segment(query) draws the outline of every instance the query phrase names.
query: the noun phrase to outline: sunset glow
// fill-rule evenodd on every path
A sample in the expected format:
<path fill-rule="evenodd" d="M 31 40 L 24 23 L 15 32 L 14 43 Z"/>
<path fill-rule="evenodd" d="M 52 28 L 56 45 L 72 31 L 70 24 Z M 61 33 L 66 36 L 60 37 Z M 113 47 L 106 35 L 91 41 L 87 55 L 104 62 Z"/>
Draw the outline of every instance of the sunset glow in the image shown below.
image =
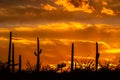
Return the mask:
<path fill-rule="evenodd" d="M 95 43 L 98 42 L 99 46 L 100 59 L 107 58 L 114 58 L 112 57 L 119 58 L 120 56 L 120 24 L 119 20 L 120 16 L 120 11 L 119 6 L 120 8 L 119 0 L 3 0 L 0 4 L 0 57 L 0 61 L 6 62 L 7 61 L 8 49 L 9 37 L 9 33 L 11 30 L 13 34 L 12 41 L 14 42 L 15 46 L 15 54 L 16 64 L 18 61 L 18 55 L 21 54 L 23 58 L 23 66 L 25 66 L 27 61 L 30 61 L 34 66 L 36 63 L 36 58 L 34 54 L 34 53 L 37 49 L 36 44 L 37 46 L 37 42 L 36 38 L 39 37 L 40 39 L 40 48 L 43 50 L 41 56 L 41 61 L 42 65 L 53 64 L 57 64 L 61 62 L 62 61 L 70 61 L 71 49 L 71 44 L 74 43 L 75 45 L 75 59 L 79 60 L 79 58 L 84 57 L 90 57 L 94 59 L 95 57 L 95 52 L 96 48 Z"/>

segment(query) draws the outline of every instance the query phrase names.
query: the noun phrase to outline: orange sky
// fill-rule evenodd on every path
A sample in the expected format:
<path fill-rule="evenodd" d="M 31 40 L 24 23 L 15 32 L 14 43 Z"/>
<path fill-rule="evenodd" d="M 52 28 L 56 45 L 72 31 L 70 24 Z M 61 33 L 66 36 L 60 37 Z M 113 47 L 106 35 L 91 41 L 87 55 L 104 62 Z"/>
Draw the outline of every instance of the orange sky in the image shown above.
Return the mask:
<path fill-rule="evenodd" d="M 7 60 L 9 36 L 9 32 L 12 31 L 13 33 L 13 41 L 15 44 L 15 54 L 16 64 L 18 61 L 18 55 L 21 54 L 23 58 L 23 64 L 24 66 L 27 61 L 29 61 L 33 64 L 35 64 L 36 59 L 34 55 L 34 51 L 36 51 L 36 37 L 38 36 L 40 39 L 40 46 L 43 50 L 41 57 L 41 59 L 42 65 L 49 64 L 56 64 L 61 62 L 62 61 L 69 61 L 70 59 L 71 47 L 71 43 L 74 42 L 75 44 L 75 55 L 76 59 L 78 59 L 82 56 L 83 57 L 95 57 L 95 46 L 96 40 L 99 44 L 100 59 L 101 58 L 119 58 L 120 50 L 120 25 L 119 20 L 120 16 L 120 7 L 119 0 L 20 0 L 22 1 L 16 0 L 3 0 L 0 4 L 0 53 L 0 60 L 5 62 Z"/>

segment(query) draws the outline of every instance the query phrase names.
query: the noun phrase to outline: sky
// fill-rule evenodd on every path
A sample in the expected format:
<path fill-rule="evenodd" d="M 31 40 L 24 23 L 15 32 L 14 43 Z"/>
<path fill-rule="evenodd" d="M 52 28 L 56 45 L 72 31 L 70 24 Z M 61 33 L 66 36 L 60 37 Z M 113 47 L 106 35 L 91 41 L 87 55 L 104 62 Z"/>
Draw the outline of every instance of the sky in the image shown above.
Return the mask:
<path fill-rule="evenodd" d="M 37 37 L 41 38 L 40 39 L 40 47 L 42 50 L 41 59 L 41 63 L 42 65 L 51 64 L 57 64 L 64 61 L 68 61 L 70 60 L 71 48 L 71 44 L 74 43 L 75 47 L 75 59 L 79 59 L 78 60 L 82 57 L 95 57 L 95 43 L 98 42 L 99 46 L 100 59 L 101 58 L 109 58 L 107 59 L 119 58 L 120 52 L 120 25 L 119 21 L 120 17 L 120 1 L 118 0 L 0 0 L 0 61 L 2 61 L 6 62 L 7 60 L 8 50 L 9 36 L 9 32 L 12 31 L 13 33 L 12 41 L 15 45 L 15 55 L 16 63 L 18 63 L 18 55 L 20 54 L 22 55 L 23 65 L 26 65 L 26 61 L 30 61 L 32 65 L 36 64 L 36 58 L 34 54 L 37 48 L 36 49 Z"/>

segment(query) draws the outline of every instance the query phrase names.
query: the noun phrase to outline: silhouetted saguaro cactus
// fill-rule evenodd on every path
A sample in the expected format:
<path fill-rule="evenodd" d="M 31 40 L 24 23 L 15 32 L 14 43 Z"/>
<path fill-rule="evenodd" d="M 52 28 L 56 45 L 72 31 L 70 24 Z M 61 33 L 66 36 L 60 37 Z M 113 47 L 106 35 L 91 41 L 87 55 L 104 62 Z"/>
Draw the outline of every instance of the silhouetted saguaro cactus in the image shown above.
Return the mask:
<path fill-rule="evenodd" d="M 12 72 L 16 71 L 15 70 L 15 65 L 14 54 L 14 42 L 12 45 Z"/>
<path fill-rule="evenodd" d="M 98 62 L 100 54 L 99 55 L 98 48 L 98 43 L 96 41 L 96 67 L 95 65 L 96 69 L 97 72 L 98 69 Z"/>
<path fill-rule="evenodd" d="M 21 55 L 19 55 L 19 73 L 21 71 L 22 67 L 21 68 L 22 64 L 22 60 L 21 62 L 22 58 L 21 60 Z"/>
<path fill-rule="evenodd" d="M 8 65 L 7 63 L 8 72 L 10 72 L 10 61 L 11 53 L 11 49 L 12 37 L 12 32 L 10 32 L 9 42 L 8 55 Z"/>
<path fill-rule="evenodd" d="M 74 60 L 74 43 L 72 43 L 72 47 L 71 54 L 71 72 L 73 72 Z"/>
<path fill-rule="evenodd" d="M 39 37 L 37 37 L 37 52 L 34 52 L 35 56 L 37 56 L 37 62 L 36 69 L 39 73 L 41 65 L 40 62 L 40 55 L 42 51 L 42 49 L 40 49 L 39 42 Z"/>

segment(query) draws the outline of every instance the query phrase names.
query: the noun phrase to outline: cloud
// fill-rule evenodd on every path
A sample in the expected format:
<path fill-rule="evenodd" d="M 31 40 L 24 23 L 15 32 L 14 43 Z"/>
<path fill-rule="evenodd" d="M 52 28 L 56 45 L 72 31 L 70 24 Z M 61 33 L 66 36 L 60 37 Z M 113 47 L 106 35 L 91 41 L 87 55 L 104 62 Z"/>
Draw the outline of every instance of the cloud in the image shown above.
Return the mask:
<path fill-rule="evenodd" d="M 102 1 L 102 5 L 103 5 L 107 6 L 108 4 L 108 2 L 104 1 Z"/>
<path fill-rule="evenodd" d="M 1 41 L 5 41 L 9 39 L 2 37 L 0 37 L 0 38 Z"/>
<path fill-rule="evenodd" d="M 34 31 L 34 28 L 24 27 L 15 27 L 14 30 L 17 31 Z"/>
<path fill-rule="evenodd" d="M 32 40 L 18 37 L 13 37 L 12 39 L 14 43 L 23 44 L 27 45 L 36 44 L 36 40 L 32 39 Z M 50 44 L 51 45 L 55 45 L 53 41 L 48 39 L 40 39 L 40 41 L 42 45 L 46 45 Z M 5 38 L 0 38 L 3 39 Z"/>
<path fill-rule="evenodd" d="M 49 4 L 44 4 L 46 5 L 42 4 L 41 5 L 43 8 L 44 9 L 49 11 L 56 10 L 56 7 L 53 7 L 53 6 Z"/>
<path fill-rule="evenodd" d="M 29 40 L 22 38 L 18 37 L 14 37 L 12 38 L 14 43 L 18 43 L 27 44 L 35 44 L 37 42 L 30 40 Z"/>
<path fill-rule="evenodd" d="M 102 13 L 106 13 L 104 14 L 115 16 L 116 15 L 113 10 L 105 8 L 104 6 L 101 12 Z"/>
<path fill-rule="evenodd" d="M 119 54 L 120 53 L 120 49 L 109 49 L 104 51 L 107 53 L 110 54 Z"/>
<path fill-rule="evenodd" d="M 7 36 L 6 32 L 7 33 L 9 31 L 13 31 L 13 35 L 15 35 L 17 37 L 21 37 L 21 36 L 25 38 L 31 38 L 39 36 L 43 38 L 55 38 L 72 39 L 87 39 L 98 40 L 98 41 L 102 40 L 106 41 L 108 37 L 108 40 L 112 42 L 111 36 L 112 37 L 118 41 L 119 34 L 120 30 L 119 26 L 104 24 L 89 24 L 74 22 L 66 22 L 68 23 L 64 22 L 65 23 L 61 22 L 57 22 L 55 23 L 42 24 L 24 25 L 22 24 L 18 26 L 19 25 L 13 25 L 13 27 L 11 28 L 5 28 L 1 29 L 2 32 L 1 33 L 2 35 Z"/>
<path fill-rule="evenodd" d="M 72 22 L 66 22 L 68 23 L 60 22 L 62 23 L 57 23 L 43 24 L 39 24 L 35 25 L 37 24 L 33 25 L 35 24 L 31 25 L 14 25 L 12 29 L 12 31 L 18 32 L 16 31 L 21 32 L 28 32 L 41 31 L 55 31 L 56 33 L 56 31 L 60 32 L 62 31 L 66 31 L 73 30 L 71 31 L 82 29 L 84 29 L 90 26 L 86 26 L 86 25 L 82 23 Z M 8 29 L 4 28 L 0 31 L 4 31 L 3 32 Z M 9 32 L 9 29 L 8 30 Z"/>
<path fill-rule="evenodd" d="M 105 42 L 106 48 L 108 47 L 108 48 L 112 47 L 115 48 L 119 48 L 120 45 L 119 40 L 120 34 L 119 36 L 120 30 L 120 26 L 114 25 L 102 24 L 88 24 L 73 22 L 69 22 L 65 23 L 56 23 L 40 24 L 35 24 L 28 26 L 30 25 L 23 25 L 23 24 L 18 26 L 18 25 L 13 26 L 15 27 L 9 28 L 1 28 L 1 29 L 0 33 L 2 38 L 8 38 L 9 36 L 9 31 L 12 31 L 13 33 L 13 37 L 16 37 L 16 39 L 20 38 L 21 39 L 15 42 L 21 43 L 23 43 L 22 42 L 27 44 L 27 41 L 29 44 L 35 42 L 36 37 L 40 37 L 41 41 L 42 39 L 43 44 L 51 44 L 55 45 L 53 41 L 51 40 L 58 40 L 63 41 L 61 42 L 65 44 L 63 45 L 68 45 L 73 41 L 80 41 L 81 43 L 82 39 L 84 41 L 90 41 L 97 42 L 95 41 L 101 42 Z M 109 44 L 110 45 L 106 45 L 108 44 Z M 22 27 L 23 26 L 25 27 Z"/>
<path fill-rule="evenodd" d="M 0 8 L 0 16 L 8 16 L 8 12 L 6 8 Z"/>
<path fill-rule="evenodd" d="M 7 28 L 0 28 L 0 32 L 8 32 L 11 31 Z"/>
<path fill-rule="evenodd" d="M 1 23 L 6 22 L 22 22 L 20 23 L 27 22 L 46 22 L 63 21 L 74 21 L 91 22 L 100 22 L 101 18 L 104 22 L 113 21 L 110 18 L 111 15 L 113 20 L 119 17 L 119 11 L 120 13 L 118 1 L 101 0 L 95 1 L 97 0 L 37 0 L 33 1 L 29 0 L 20 0 L 22 1 L 15 0 L 11 1 L 7 0 L 2 0 L 2 2 L 0 4 L 0 15 L 1 19 L 0 20 Z M 97 16 L 102 16 L 100 17 L 95 17 Z M 99 21 L 96 21 L 97 19 Z M 110 12 L 109 14 L 107 13 Z M 103 15 L 106 14 L 108 15 Z M 93 21 L 94 19 L 95 21 Z M 115 16 L 112 16 L 113 15 Z"/>
<path fill-rule="evenodd" d="M 60 6 L 60 5 L 63 6 L 65 11 L 71 11 L 69 12 L 76 11 L 82 11 L 88 13 L 92 13 L 94 9 L 93 8 L 89 6 L 88 1 L 76 0 L 56 0 L 55 3 L 56 4 Z"/>

